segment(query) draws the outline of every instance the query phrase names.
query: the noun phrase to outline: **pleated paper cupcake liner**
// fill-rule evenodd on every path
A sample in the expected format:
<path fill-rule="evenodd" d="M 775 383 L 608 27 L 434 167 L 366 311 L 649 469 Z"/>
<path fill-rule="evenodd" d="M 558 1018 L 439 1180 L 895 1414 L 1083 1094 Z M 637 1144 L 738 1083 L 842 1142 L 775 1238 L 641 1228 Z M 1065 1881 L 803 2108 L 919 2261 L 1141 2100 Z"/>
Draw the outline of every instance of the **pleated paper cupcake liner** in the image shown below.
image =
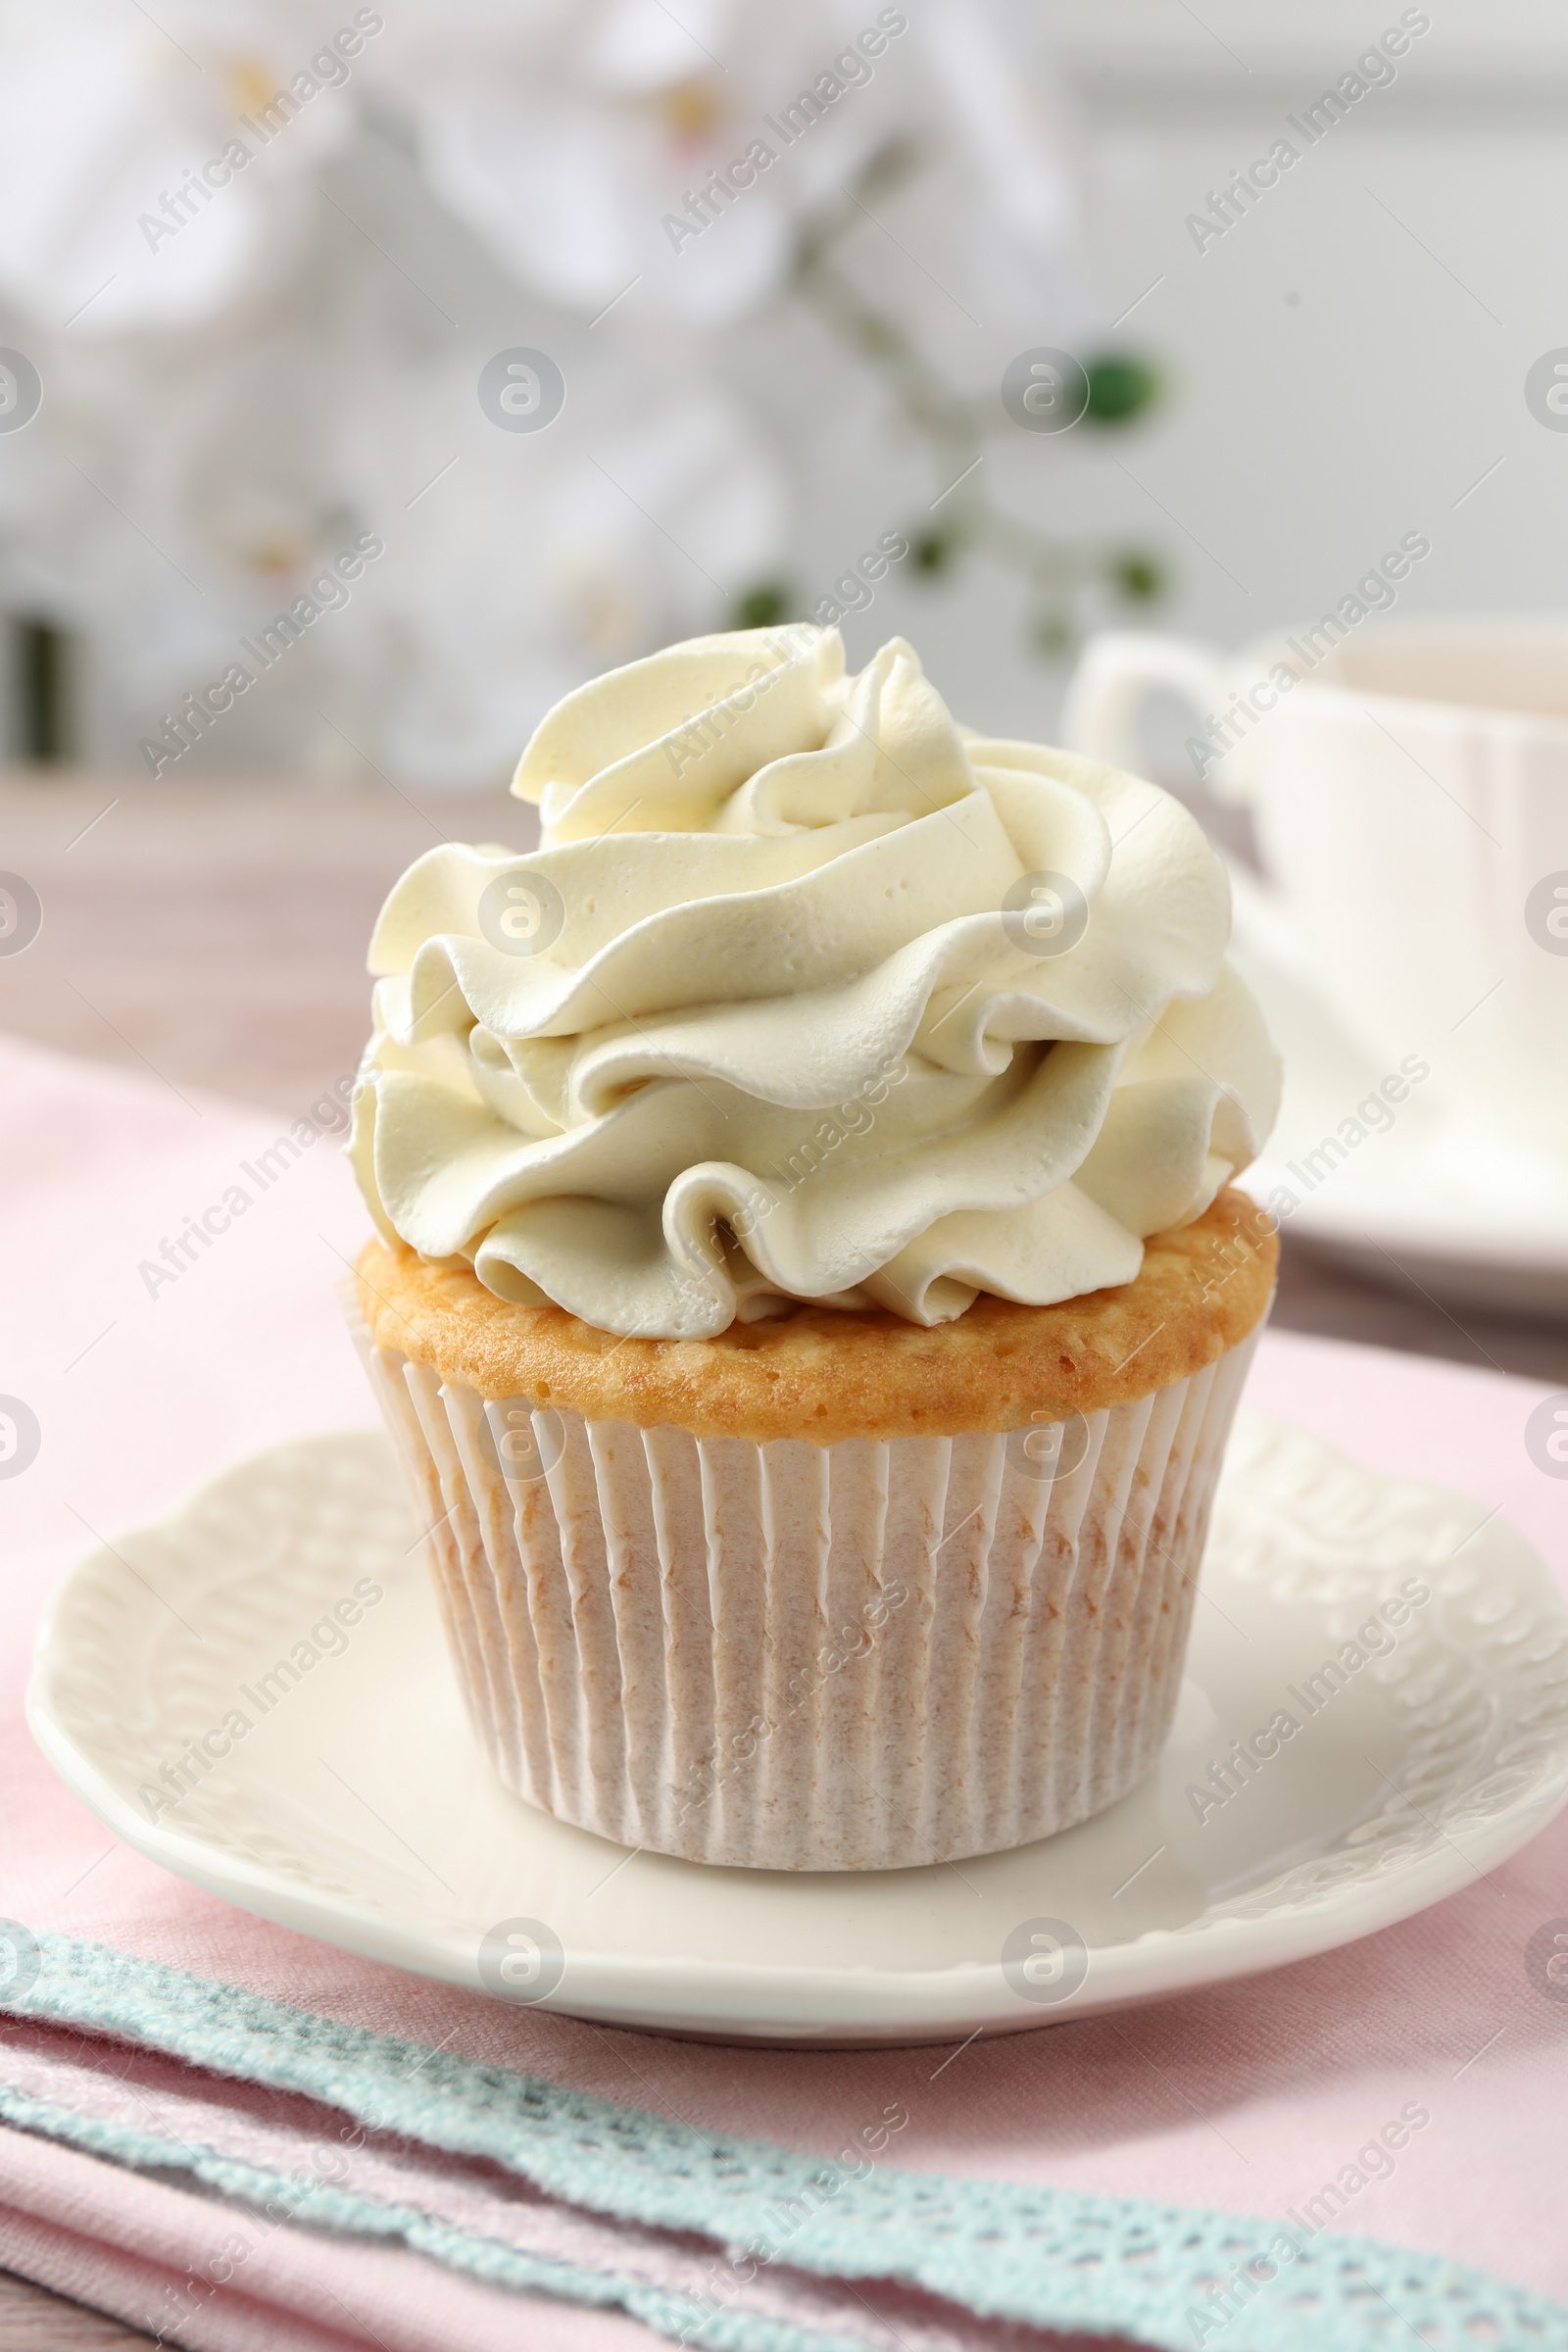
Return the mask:
<path fill-rule="evenodd" d="M 356 1335 L 415 1499 L 453 1657 L 474 1728 L 502 1783 L 535 1806 L 612 1840 L 711 1864 L 795 1870 L 886 1870 L 1012 1848 L 1075 1825 L 1119 1799 L 1151 1768 L 1167 1735 L 1176 1701 L 1214 1486 L 1256 1333 L 1189 1379 L 1087 1417 L 998 1435 L 755 1444 L 492 1399 L 374 1344 L 355 1309 Z"/>

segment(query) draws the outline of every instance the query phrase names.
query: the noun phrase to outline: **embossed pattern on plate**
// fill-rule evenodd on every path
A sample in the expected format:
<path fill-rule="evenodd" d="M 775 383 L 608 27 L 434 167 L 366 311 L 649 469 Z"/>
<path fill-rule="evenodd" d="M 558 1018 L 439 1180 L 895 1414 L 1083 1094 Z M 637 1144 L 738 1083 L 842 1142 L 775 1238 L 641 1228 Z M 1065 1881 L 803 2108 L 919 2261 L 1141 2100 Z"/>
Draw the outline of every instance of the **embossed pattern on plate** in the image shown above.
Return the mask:
<path fill-rule="evenodd" d="M 1303 1435 L 1243 1414 L 1221 1484 L 1176 1730 L 1149 1779 L 1105 1813 L 1057 1838 L 959 1865 L 849 1876 L 721 1870 L 616 1847 L 533 1810 L 495 1783 L 464 1719 L 410 1515 L 380 1432 L 337 1434 L 275 1449 L 221 1476 L 164 1523 L 86 1556 L 62 1585 L 40 1640 L 28 1708 L 35 1735 L 64 1780 L 127 1842 L 196 1884 L 288 1926 L 416 1972 L 524 1999 L 548 1976 L 545 2005 L 601 2020 L 721 2038 L 861 2043 L 1021 2029 L 1307 1957 L 1410 1915 L 1493 1868 L 1544 1826 L 1568 1795 L 1568 1613 L 1523 1540 L 1459 1497 L 1363 1471 Z M 546 1967 L 496 1971 L 494 1936 L 522 1921 L 546 1933 Z M 1374 1614 L 1410 1585 L 1427 1592 L 1395 1626 Z"/>

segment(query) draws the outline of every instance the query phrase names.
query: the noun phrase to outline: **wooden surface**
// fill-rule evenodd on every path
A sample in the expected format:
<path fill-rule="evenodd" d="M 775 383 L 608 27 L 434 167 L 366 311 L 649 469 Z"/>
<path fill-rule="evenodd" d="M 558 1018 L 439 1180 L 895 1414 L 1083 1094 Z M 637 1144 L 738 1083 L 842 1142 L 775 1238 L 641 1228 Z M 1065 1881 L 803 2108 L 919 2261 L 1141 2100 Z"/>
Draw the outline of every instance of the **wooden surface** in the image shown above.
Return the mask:
<path fill-rule="evenodd" d="M 177 1087 L 208 1089 L 297 1115 L 325 1085 L 356 1066 L 368 1027 L 366 951 L 376 909 L 400 871 L 445 838 L 498 840 L 523 848 L 537 839 L 534 811 L 506 796 L 436 795 L 434 814 L 389 789 L 304 790 L 227 785 L 170 786 L 113 777 L 57 783 L 0 780 L 0 867 L 23 874 L 42 900 L 42 927 L 30 948 L 0 959 L 0 1028 L 163 1078 Z"/>
<path fill-rule="evenodd" d="M 532 846 L 533 812 L 507 798 L 350 787 L 335 791 L 273 783 L 152 785 L 143 778 L 42 775 L 0 777 L 0 867 L 25 876 L 43 903 L 42 930 L 24 954 L 0 957 L 0 1028 L 147 1074 L 176 1090 L 208 1089 L 295 1116 L 357 1062 L 368 1023 L 365 949 L 375 912 L 392 881 L 414 858 L 445 838 Z M 1568 1330 L 1467 1309 L 1455 1320 L 1409 1285 L 1387 1289 L 1342 1271 L 1287 1234 L 1275 1323 L 1292 1328 L 1519 1372 L 1568 1388 Z M 147 2338 L 0 2274 L 0 2352 L 49 2345 L 68 2352 Z"/>
<path fill-rule="evenodd" d="M 0 2270 L 0 2352 L 99 2352 L 100 2347 L 153 2342 L 151 2338 L 104 2315 L 59 2297 Z"/>

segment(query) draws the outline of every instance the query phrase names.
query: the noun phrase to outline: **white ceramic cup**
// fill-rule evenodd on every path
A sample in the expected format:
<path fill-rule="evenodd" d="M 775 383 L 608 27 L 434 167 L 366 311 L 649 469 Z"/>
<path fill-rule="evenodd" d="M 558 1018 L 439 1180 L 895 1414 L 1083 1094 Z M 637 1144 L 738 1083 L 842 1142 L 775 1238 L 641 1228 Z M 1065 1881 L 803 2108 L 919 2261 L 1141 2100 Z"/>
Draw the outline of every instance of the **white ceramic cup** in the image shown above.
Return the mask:
<path fill-rule="evenodd" d="M 1322 992 L 1350 1029 L 1391 1060 L 1421 1054 L 1443 1093 L 1500 1129 L 1568 1156 L 1568 623 L 1537 618 L 1331 628 L 1325 621 L 1229 657 L 1200 644 L 1152 635 L 1109 634 L 1089 643 L 1069 693 L 1063 729 L 1072 747 L 1118 765 L 1140 766 L 1139 715 L 1152 692 L 1175 693 L 1194 707 L 1188 753 L 1195 778 L 1211 793 L 1250 805 L 1276 904 Z"/>

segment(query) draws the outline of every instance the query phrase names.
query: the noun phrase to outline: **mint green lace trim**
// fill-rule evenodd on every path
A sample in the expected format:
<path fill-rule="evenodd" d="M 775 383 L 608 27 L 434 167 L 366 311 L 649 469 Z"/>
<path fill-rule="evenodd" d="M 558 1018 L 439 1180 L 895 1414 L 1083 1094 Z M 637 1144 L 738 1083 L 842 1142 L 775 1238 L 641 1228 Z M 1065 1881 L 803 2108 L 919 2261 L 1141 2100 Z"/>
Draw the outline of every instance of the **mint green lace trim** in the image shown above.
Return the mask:
<path fill-rule="evenodd" d="M 989 2318 L 1063 2331 L 1129 2336 L 1167 2352 L 1207 2344 L 1235 2352 L 1382 2352 L 1418 2336 L 1432 2352 L 1568 2352 L 1568 2307 L 1464 2266 L 1355 2237 L 1146 2201 L 877 2169 L 861 2178 L 778 2146 L 713 2134 L 456 2055 L 336 2023 L 101 1945 L 39 1936 L 40 1970 L 26 1993 L 0 2002 L 20 2014 L 129 2038 L 212 2071 L 313 2097 L 373 2128 L 500 2164 L 555 2199 L 623 2222 L 709 2237 L 729 2254 L 773 2254 L 787 2213 L 789 2267 L 829 2278 L 893 2278 Z M 615 2277 L 549 2262 L 436 2222 L 414 2207 L 381 2202 L 321 2183 L 299 2218 L 399 2239 L 435 2260 L 495 2283 L 626 2310 L 662 2333 L 727 2352 L 863 2352 L 863 2340 L 700 2302 L 636 2278 L 634 2259 Z M 178 2168 L 251 2205 L 300 2193 L 297 2180 L 121 2126 L 90 2123 L 60 2108 L 14 2094 L 0 2099 L 7 2120 L 135 2167 Z"/>

